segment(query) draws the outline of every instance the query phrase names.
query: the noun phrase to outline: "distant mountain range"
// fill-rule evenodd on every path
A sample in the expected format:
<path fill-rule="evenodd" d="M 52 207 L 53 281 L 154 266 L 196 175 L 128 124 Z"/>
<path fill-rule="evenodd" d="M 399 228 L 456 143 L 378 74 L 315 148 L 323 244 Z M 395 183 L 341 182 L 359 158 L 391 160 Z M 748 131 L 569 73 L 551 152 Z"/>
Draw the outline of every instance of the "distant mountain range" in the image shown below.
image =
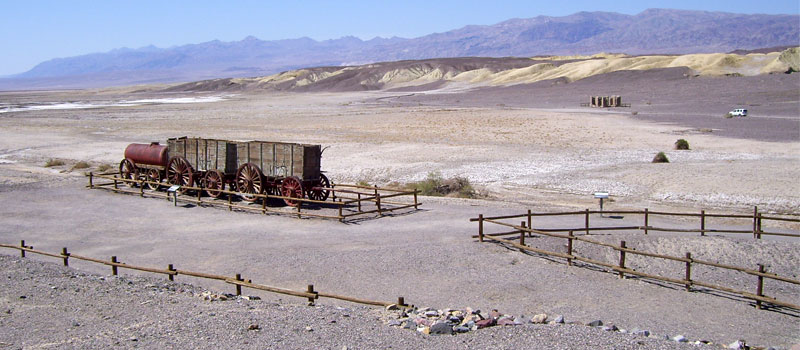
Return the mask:
<path fill-rule="evenodd" d="M 260 40 L 252 36 L 240 41 L 230 42 L 213 41 L 167 48 L 147 47 L 136 49 L 121 49 L 66 58 L 57 58 L 39 64 L 29 71 L 0 80 L 0 90 L 56 88 L 73 88 L 189 81 L 217 78 L 262 76 L 304 67 L 338 66 L 402 60 L 453 57 L 489 57 L 590 54 L 601 52 L 620 52 L 630 54 L 671 54 L 723 52 L 800 44 L 800 15 L 765 15 L 659 9 L 650 9 L 633 16 L 607 12 L 582 12 L 562 17 L 541 16 L 525 19 L 512 19 L 493 25 L 470 25 L 459 29 L 410 39 L 394 37 L 363 40 L 353 37 L 345 37 L 334 40 L 316 41 L 309 38 L 269 41 Z"/>

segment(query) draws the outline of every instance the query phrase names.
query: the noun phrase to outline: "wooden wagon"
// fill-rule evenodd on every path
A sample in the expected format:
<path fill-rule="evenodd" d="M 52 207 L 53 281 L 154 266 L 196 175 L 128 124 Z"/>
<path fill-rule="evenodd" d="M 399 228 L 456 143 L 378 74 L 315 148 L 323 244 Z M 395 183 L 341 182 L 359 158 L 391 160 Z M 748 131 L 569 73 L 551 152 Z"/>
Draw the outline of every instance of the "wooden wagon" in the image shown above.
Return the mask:
<path fill-rule="evenodd" d="M 147 180 L 158 183 L 163 179 L 171 185 L 191 186 L 200 185 L 208 196 L 219 198 L 226 187 L 239 192 L 244 200 L 255 201 L 258 197 L 253 194 L 267 194 L 284 196 L 286 204 L 296 206 L 299 202 L 290 198 L 308 198 L 314 200 L 325 201 L 330 193 L 330 180 L 322 173 L 320 165 L 322 150 L 319 145 L 261 141 L 237 141 L 197 138 L 182 137 L 168 139 L 166 150 L 169 159 L 164 162 L 164 145 L 159 150 L 159 158 L 147 154 L 139 155 L 132 151 L 130 157 L 126 148 L 126 159 L 120 164 L 120 173 L 124 178 L 139 177 L 140 172 L 146 174 Z M 159 144 L 155 143 L 145 149 L 145 145 L 131 145 L 128 149 L 147 151 L 154 154 Z"/>

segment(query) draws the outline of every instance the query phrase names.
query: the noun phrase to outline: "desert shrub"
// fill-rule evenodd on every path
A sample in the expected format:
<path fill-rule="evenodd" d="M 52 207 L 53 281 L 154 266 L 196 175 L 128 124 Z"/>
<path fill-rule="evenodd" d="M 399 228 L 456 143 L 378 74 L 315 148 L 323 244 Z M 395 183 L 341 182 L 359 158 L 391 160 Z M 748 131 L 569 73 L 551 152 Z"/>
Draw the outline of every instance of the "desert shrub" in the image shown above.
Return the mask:
<path fill-rule="evenodd" d="M 726 118 L 733 118 L 733 115 L 729 112 L 730 113 L 727 113 L 723 116 Z"/>
<path fill-rule="evenodd" d="M 439 172 L 430 172 L 425 180 L 408 184 L 406 188 L 417 190 L 423 195 L 430 196 L 451 196 L 463 198 L 474 198 L 478 195 L 468 179 L 464 177 L 456 177 L 448 179 L 444 179 Z"/>
<path fill-rule="evenodd" d="M 675 143 L 675 149 L 678 150 L 689 150 L 690 148 L 688 141 L 684 139 L 678 139 Z"/>
<path fill-rule="evenodd" d="M 365 180 L 360 180 L 355 184 L 359 186 L 371 187 L 372 185 L 368 182 Z"/>
<path fill-rule="evenodd" d="M 660 152 L 653 158 L 652 163 L 669 163 L 669 161 L 665 153 L 664 152 Z"/>
<path fill-rule="evenodd" d="M 638 115 L 638 111 L 633 111 L 630 113 L 634 116 Z"/>
<path fill-rule="evenodd" d="M 97 171 L 102 172 L 104 172 L 109 170 L 113 167 L 111 165 L 107 164 L 102 164 L 98 166 L 97 167 Z"/>
<path fill-rule="evenodd" d="M 85 169 L 90 167 L 90 166 L 87 162 L 83 161 L 79 161 L 73 165 L 72 169 Z"/>
<path fill-rule="evenodd" d="M 62 166 L 66 163 L 63 160 L 50 158 L 45 162 L 44 167 L 51 167 L 58 166 Z"/>

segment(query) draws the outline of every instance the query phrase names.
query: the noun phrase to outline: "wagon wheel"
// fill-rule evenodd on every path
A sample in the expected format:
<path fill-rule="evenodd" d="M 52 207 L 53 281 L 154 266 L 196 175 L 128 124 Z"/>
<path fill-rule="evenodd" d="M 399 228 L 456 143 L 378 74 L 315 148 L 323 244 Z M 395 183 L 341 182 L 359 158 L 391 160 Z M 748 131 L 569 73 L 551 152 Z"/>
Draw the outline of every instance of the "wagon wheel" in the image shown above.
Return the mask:
<path fill-rule="evenodd" d="M 329 197 L 330 191 L 323 188 L 330 188 L 330 182 L 328 178 L 324 174 L 320 174 L 320 179 L 318 184 L 307 191 L 307 195 L 309 199 L 321 201 L 325 201 Z"/>
<path fill-rule="evenodd" d="M 183 186 L 194 186 L 194 170 L 187 160 L 181 156 L 171 157 L 168 163 L 167 170 L 167 181 L 169 184 Z M 181 189 L 180 192 L 185 193 L 186 189 Z"/>
<path fill-rule="evenodd" d="M 263 181 L 264 183 L 264 177 L 259 167 L 252 163 L 246 163 L 239 168 L 236 175 L 236 182 L 237 190 L 241 193 L 244 200 L 252 202 L 256 201 L 258 197 L 257 197 L 252 194 L 262 194 L 264 190 Z"/>
<path fill-rule="evenodd" d="M 281 187 L 281 192 L 284 197 L 300 198 L 304 198 L 304 192 L 302 182 L 298 177 L 294 176 L 290 176 L 283 179 Z M 285 203 L 290 206 L 297 206 L 301 203 L 298 200 L 284 199 Z"/>
<path fill-rule="evenodd" d="M 203 186 L 207 195 L 213 198 L 219 198 L 222 194 L 221 190 L 224 190 L 225 185 L 223 180 L 223 176 L 221 172 L 217 170 L 209 170 L 206 174 L 203 180 Z"/>
<path fill-rule="evenodd" d="M 146 187 L 151 190 L 158 190 L 160 186 L 158 183 L 160 183 L 162 178 L 161 173 L 159 170 L 155 169 L 148 169 L 148 170 L 146 174 L 146 180 L 150 182 L 146 183 Z"/>
<path fill-rule="evenodd" d="M 120 162 L 119 169 L 120 178 L 127 180 L 134 180 L 138 179 L 139 174 L 134 162 L 127 158 Z M 136 183 L 132 181 L 125 181 L 127 185 L 131 187 L 135 187 Z"/>

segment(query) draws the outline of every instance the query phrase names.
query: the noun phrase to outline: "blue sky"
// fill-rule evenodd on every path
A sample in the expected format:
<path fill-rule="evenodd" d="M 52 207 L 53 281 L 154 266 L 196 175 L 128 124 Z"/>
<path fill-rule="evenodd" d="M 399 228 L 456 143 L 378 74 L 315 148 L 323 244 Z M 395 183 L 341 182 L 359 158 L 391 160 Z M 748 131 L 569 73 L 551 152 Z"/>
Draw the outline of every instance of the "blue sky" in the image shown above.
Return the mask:
<path fill-rule="evenodd" d="M 555 1 L 521 0 L 474 0 L 336 1 L 208 1 L 204 0 L 184 1 L 95 1 L 73 0 L 66 1 L 0 0 L 0 76 L 24 72 L 43 61 L 55 58 L 107 51 L 120 47 L 137 48 L 150 45 L 165 47 L 216 40 L 235 41 L 251 35 L 263 40 L 270 40 L 308 37 L 318 40 L 332 39 L 350 35 L 365 39 L 396 36 L 410 38 L 458 28 L 470 24 L 490 25 L 512 18 L 527 18 L 541 15 L 562 16 L 581 11 L 606 11 L 635 14 L 649 8 L 667 8 L 745 13 L 786 14 L 800 14 L 799 0 L 771 0 L 751 1 L 729 0 L 655 1 L 646 0 L 630 1 L 567 0 Z"/>

